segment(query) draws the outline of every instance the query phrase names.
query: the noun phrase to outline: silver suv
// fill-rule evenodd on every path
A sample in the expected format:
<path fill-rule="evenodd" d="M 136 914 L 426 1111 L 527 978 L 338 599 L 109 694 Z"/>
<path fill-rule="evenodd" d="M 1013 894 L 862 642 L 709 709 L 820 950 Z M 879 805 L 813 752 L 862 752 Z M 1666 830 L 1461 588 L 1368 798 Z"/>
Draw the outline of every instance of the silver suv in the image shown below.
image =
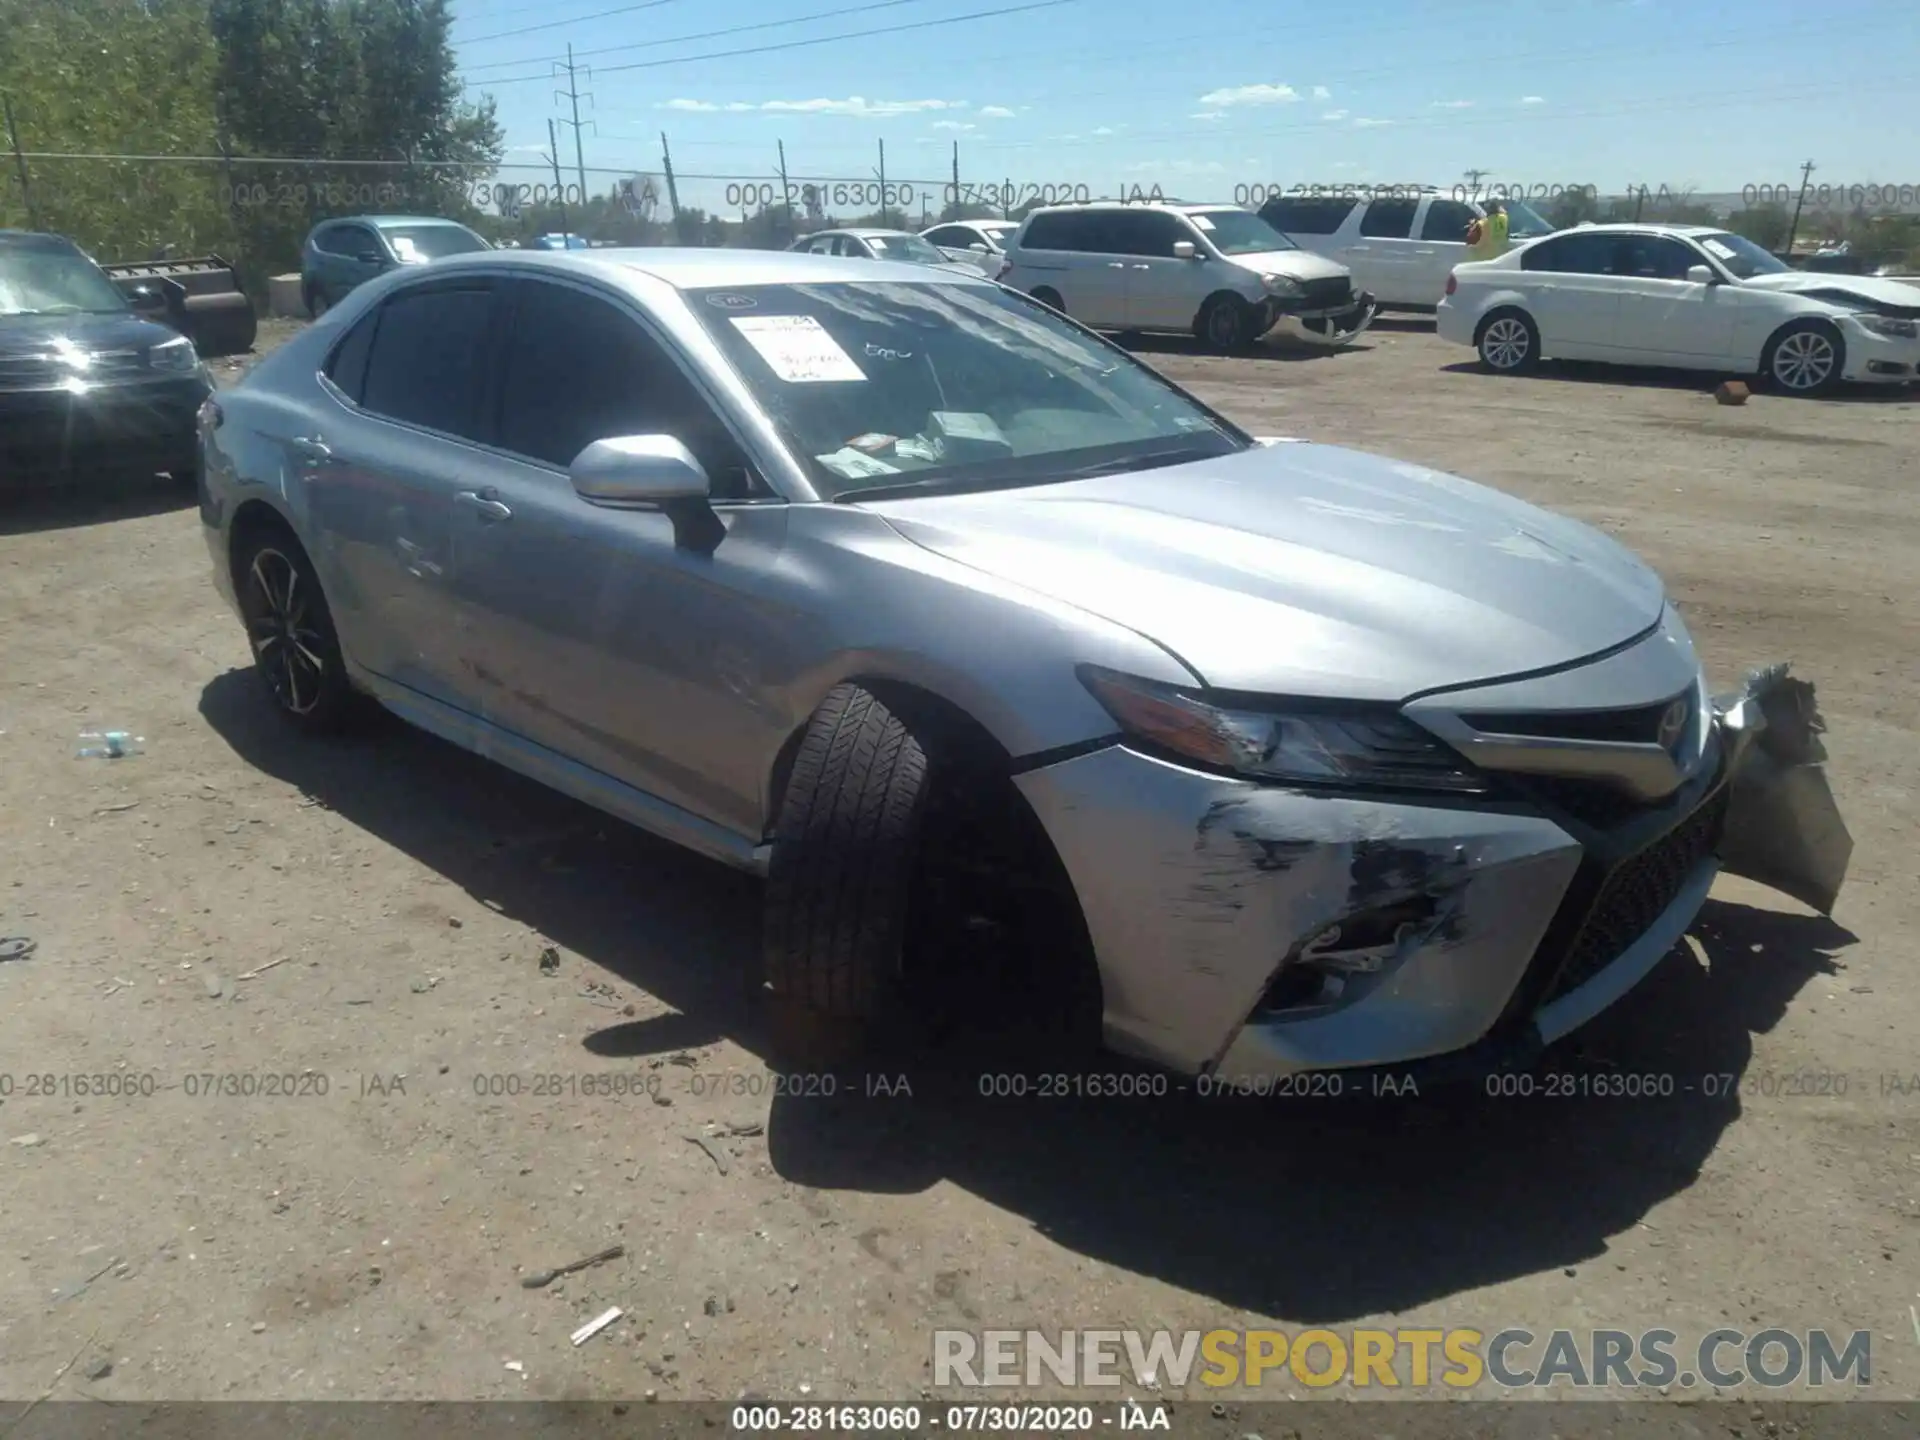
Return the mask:
<path fill-rule="evenodd" d="M 1006 260 L 996 278 L 1093 328 L 1114 331 L 1190 333 L 1223 354 L 1242 349 L 1284 321 L 1297 337 L 1344 344 L 1372 322 L 1373 297 L 1355 291 L 1347 267 L 1299 248 L 1250 211 L 1227 205 L 1113 202 L 1036 209 L 1006 246 Z"/>

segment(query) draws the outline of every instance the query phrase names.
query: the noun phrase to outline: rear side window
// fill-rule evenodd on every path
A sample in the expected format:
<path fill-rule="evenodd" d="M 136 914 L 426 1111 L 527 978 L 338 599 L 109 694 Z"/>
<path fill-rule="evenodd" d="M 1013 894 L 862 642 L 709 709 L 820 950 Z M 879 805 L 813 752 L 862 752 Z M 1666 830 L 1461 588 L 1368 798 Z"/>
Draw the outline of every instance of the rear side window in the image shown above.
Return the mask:
<path fill-rule="evenodd" d="M 1379 199 L 1369 203 L 1367 211 L 1361 222 L 1360 233 L 1364 236 L 1376 238 L 1409 238 L 1415 214 L 1419 203 L 1418 199 Z"/>
<path fill-rule="evenodd" d="M 1436 198 L 1431 200 L 1421 227 L 1421 239 L 1427 241 L 1465 243 L 1469 226 L 1477 216 L 1472 208 L 1458 201 Z"/>
<path fill-rule="evenodd" d="M 1113 252 L 1144 257 L 1169 258 L 1173 256 L 1175 243 L 1184 240 L 1191 242 L 1197 240 L 1185 223 L 1165 212 L 1140 210 L 1106 215 L 1103 227 L 1111 237 L 1109 243 Z"/>
<path fill-rule="evenodd" d="M 377 415 L 468 439 L 483 439 L 487 362 L 485 351 L 497 300 L 491 287 L 469 286 L 411 290 L 393 296 L 381 307 L 378 328 L 368 357 L 361 405 Z"/>
<path fill-rule="evenodd" d="M 1284 234 L 1329 235 L 1338 231 L 1353 209 L 1355 201 L 1330 197 L 1303 197 L 1273 198 L 1260 210 L 1260 215 L 1270 226 Z"/>
<path fill-rule="evenodd" d="M 1033 215 L 1020 242 L 1023 248 L 1102 253 L 1124 253 L 1110 223 L 1114 217 L 1109 213 L 1093 211 L 1063 212 Z"/>
<path fill-rule="evenodd" d="M 1522 270 L 1597 275 L 1615 273 L 1614 264 L 1615 235 L 1610 234 L 1574 233 L 1544 240 L 1528 246 L 1521 253 Z"/>
<path fill-rule="evenodd" d="M 361 402 L 372 343 L 380 312 L 377 308 L 361 318 L 331 353 L 324 372 L 333 384 L 357 404 Z"/>

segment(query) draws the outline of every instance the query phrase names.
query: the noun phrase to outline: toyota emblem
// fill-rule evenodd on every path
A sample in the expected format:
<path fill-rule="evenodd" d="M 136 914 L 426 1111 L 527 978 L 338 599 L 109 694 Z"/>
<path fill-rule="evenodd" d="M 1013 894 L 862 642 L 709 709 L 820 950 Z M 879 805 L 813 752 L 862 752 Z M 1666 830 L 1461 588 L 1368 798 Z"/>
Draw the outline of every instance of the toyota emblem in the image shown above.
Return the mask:
<path fill-rule="evenodd" d="M 1673 751 L 1683 737 L 1690 714 L 1691 707 L 1688 698 L 1682 697 L 1673 701 L 1660 716 L 1657 729 L 1657 742 L 1662 749 Z"/>

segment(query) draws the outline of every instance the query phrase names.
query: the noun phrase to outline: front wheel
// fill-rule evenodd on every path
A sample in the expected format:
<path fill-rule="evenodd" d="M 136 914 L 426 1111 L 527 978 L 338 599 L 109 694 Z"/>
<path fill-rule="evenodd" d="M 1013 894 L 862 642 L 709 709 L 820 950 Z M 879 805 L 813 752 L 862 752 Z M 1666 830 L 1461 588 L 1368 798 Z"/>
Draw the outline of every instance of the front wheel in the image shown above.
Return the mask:
<path fill-rule="evenodd" d="M 1235 354 L 1245 349 L 1254 337 L 1254 311 L 1246 302 L 1235 296 L 1221 296 L 1209 302 L 1200 316 L 1196 327 L 1200 338 L 1206 346 L 1217 354 Z"/>
<path fill-rule="evenodd" d="M 1501 374 L 1520 374 L 1532 369 L 1539 361 L 1540 344 L 1538 330 L 1528 315 L 1518 310 L 1504 310 L 1496 312 L 1484 321 L 1476 338 L 1476 346 L 1483 368 Z"/>
<path fill-rule="evenodd" d="M 315 734 L 340 729 L 354 700 L 326 599 L 307 555 L 290 534 L 274 529 L 247 539 L 235 565 L 236 590 L 256 672 L 278 713 L 298 728 Z"/>
<path fill-rule="evenodd" d="M 1042 286 L 1032 291 L 1032 298 L 1058 313 L 1065 314 L 1066 308 L 1063 299 L 1058 292 L 1050 287 Z"/>
<path fill-rule="evenodd" d="M 1776 334 L 1769 343 L 1762 361 L 1761 374 L 1784 393 L 1807 396 L 1829 394 L 1839 385 L 1845 362 L 1844 341 L 1837 329 L 1825 320 L 1810 319 L 1792 323 Z"/>

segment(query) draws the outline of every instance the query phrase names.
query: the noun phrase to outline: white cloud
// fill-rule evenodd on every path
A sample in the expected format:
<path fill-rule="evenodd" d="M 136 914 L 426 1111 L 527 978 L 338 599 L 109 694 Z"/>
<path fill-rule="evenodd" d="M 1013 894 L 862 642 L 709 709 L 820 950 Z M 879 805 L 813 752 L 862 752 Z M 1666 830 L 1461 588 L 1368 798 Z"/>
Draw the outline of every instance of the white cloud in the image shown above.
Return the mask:
<path fill-rule="evenodd" d="M 1472 108 L 1475 102 L 1471 100 L 1452 100 L 1450 101 L 1439 101 L 1433 102 L 1435 108 L 1450 109 L 1461 109 Z"/>
<path fill-rule="evenodd" d="M 1101 126 L 1090 132 L 1093 136 L 1112 136 L 1115 132 L 1111 127 Z"/>
<path fill-rule="evenodd" d="M 701 100 L 678 98 L 665 102 L 656 108 L 686 112 L 827 114 L 868 118 L 967 109 L 968 101 L 925 99 L 887 101 L 854 96 L 844 99 L 770 100 L 756 103 L 731 102 L 724 105 Z"/>
<path fill-rule="evenodd" d="M 960 132 L 974 131 L 977 127 L 972 123 L 945 120 L 933 122 L 932 129 Z"/>
<path fill-rule="evenodd" d="M 1347 118 L 1350 112 L 1345 109 L 1336 109 L 1324 113 L 1322 117 L 1324 121 L 1336 122 Z"/>
<path fill-rule="evenodd" d="M 507 153 L 527 153 L 545 155 L 545 147 L 538 144 L 526 144 L 507 147 Z"/>
<path fill-rule="evenodd" d="M 990 105 L 979 108 L 978 114 L 983 118 L 1012 118 L 1016 112 L 1012 109 L 1004 106 L 994 105 Z"/>
<path fill-rule="evenodd" d="M 1394 122 L 1387 119 L 1360 117 L 1353 121 L 1355 128 L 1379 128 L 1389 126 Z"/>
<path fill-rule="evenodd" d="M 1312 98 L 1317 101 L 1325 101 L 1331 99 L 1331 92 L 1329 88 L 1323 85 L 1315 85 L 1312 90 Z"/>
<path fill-rule="evenodd" d="M 1519 103 L 1523 105 L 1538 105 L 1546 103 L 1545 98 L 1537 95 L 1529 95 L 1521 98 Z"/>
<path fill-rule="evenodd" d="M 1293 88 L 1284 84 L 1253 84 L 1214 90 L 1200 97 L 1198 103 L 1210 108 L 1238 105 L 1256 105 L 1293 102 L 1301 98 Z"/>
<path fill-rule="evenodd" d="M 1192 112 L 1188 118 L 1205 121 L 1214 121 L 1224 118 L 1224 111 L 1209 111 Z"/>

